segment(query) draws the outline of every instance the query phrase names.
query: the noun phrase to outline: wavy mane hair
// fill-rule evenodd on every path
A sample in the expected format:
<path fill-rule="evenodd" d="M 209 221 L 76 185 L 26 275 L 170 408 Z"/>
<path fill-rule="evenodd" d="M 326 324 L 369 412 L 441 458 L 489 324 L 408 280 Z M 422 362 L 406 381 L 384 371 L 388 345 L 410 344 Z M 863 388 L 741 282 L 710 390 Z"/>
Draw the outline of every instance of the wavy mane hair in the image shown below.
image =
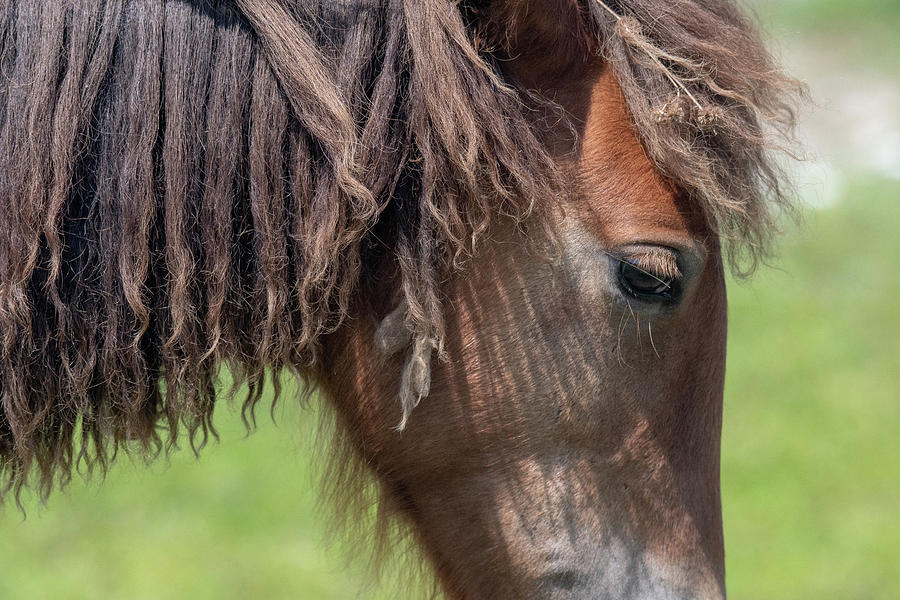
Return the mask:
<path fill-rule="evenodd" d="M 187 430 L 192 446 L 202 446 L 214 431 L 211 420 L 220 366 L 250 387 L 243 408 L 251 414 L 270 372 L 277 396 L 279 373 L 286 369 L 315 380 L 322 337 L 342 325 L 352 299 L 385 260 L 398 268 L 416 353 L 429 355 L 443 344 L 440 278 L 470 251 L 497 215 L 536 219 L 563 190 L 553 161 L 544 147 L 534 105 L 550 102 L 523 89 L 503 73 L 505 25 L 522 11 L 491 9 L 500 0 L 141 0 L 1 0 L 0 19 L 0 486 L 18 493 L 32 477 L 44 496 L 78 466 L 104 469 L 120 446 L 159 452 Z M 726 0 L 623 0 L 605 5 L 584 1 L 580 36 L 608 59 L 626 96 L 638 134 L 658 169 L 699 201 L 715 230 L 752 262 L 764 253 L 776 206 L 786 199 L 768 128 L 790 129 L 795 83 L 781 74 L 745 17 Z M 416 401 L 401 394 L 405 415 Z"/>

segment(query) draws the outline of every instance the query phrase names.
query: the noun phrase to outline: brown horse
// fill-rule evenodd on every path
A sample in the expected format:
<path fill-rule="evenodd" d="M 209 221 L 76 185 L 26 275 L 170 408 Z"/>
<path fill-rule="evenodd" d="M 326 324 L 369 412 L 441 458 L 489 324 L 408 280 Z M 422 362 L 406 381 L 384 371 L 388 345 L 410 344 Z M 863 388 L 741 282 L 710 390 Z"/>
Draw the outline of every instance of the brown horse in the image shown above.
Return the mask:
<path fill-rule="evenodd" d="M 726 323 L 723 251 L 756 262 L 773 225 L 772 205 L 784 204 L 781 175 L 770 157 L 774 137 L 790 126 L 794 83 L 779 72 L 747 20 L 727 0 L 320 0 L 2 0 L 0 15 L 0 472 L 15 495 L 33 479 L 44 495 L 79 467 L 104 469 L 120 446 L 152 453 L 173 446 L 186 426 L 192 446 L 202 446 L 210 432 L 218 369 L 224 365 L 251 390 L 244 404 L 250 416 L 267 380 L 286 369 L 315 383 L 336 414 L 347 453 L 338 487 L 351 503 L 360 471 L 375 475 L 384 516 L 409 526 L 448 596 L 458 598 L 723 598 L 723 543 L 719 490 L 719 452 Z"/>

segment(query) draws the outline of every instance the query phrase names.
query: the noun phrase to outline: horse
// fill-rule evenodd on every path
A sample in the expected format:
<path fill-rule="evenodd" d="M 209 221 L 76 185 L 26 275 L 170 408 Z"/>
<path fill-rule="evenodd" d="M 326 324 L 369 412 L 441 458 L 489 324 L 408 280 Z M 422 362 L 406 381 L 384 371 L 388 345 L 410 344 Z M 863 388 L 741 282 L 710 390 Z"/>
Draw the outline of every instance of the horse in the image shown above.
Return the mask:
<path fill-rule="evenodd" d="M 726 329 L 725 268 L 747 273 L 766 256 L 779 214 L 790 207 L 789 185 L 777 158 L 789 139 L 799 87 L 768 53 L 752 21 L 728 0 L 141 0 L 3 0 L 0 12 L 0 473 L 7 498 L 33 485 L 43 498 L 78 472 L 106 471 L 119 450 L 152 457 L 187 440 L 197 452 L 216 432 L 211 418 L 223 369 L 248 390 L 242 407 L 249 422 L 265 389 L 281 394 L 282 375 L 308 381 L 338 423 L 332 466 L 340 501 L 352 506 L 366 477 L 377 482 L 380 522 L 404 527 L 431 567 L 440 592 L 451 598 L 723 598 L 725 594 L 719 463 Z"/>

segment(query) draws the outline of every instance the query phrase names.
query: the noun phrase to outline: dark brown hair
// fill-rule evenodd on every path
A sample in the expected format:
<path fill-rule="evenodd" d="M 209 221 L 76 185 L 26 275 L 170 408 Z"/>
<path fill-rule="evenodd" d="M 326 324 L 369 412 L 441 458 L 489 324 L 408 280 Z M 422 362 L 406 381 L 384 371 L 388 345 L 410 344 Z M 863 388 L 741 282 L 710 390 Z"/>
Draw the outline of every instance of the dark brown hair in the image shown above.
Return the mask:
<path fill-rule="evenodd" d="M 197 447 L 211 434 L 216 374 L 222 364 L 250 388 L 244 406 L 252 411 L 270 368 L 276 386 L 283 368 L 314 377 L 321 337 L 340 326 L 361 280 L 372 274 L 376 257 L 393 259 L 401 274 L 408 323 L 423 353 L 440 348 L 443 332 L 438 287 L 441 273 L 468 252 L 498 213 L 523 219 L 561 193 L 553 162 L 542 145 L 524 94 L 505 79 L 477 21 L 486 3 L 442 0 L 232 0 L 3 0 L 0 7 L 0 471 L 7 488 L 20 489 L 34 471 L 42 494 L 49 493 L 57 473 L 64 484 L 77 464 L 104 469 L 118 447 L 134 445 L 151 453 L 177 441 L 182 427 Z M 769 200 L 784 199 L 765 123 L 791 124 L 791 82 L 780 74 L 746 20 L 725 0 L 625 0 L 610 5 L 633 24 L 629 29 L 589 0 L 583 6 L 585 25 L 616 71 L 643 142 L 659 168 L 700 201 L 717 231 L 757 257 L 772 226 Z M 669 119 L 680 99 L 659 59 L 685 83 L 710 117 L 708 128 L 698 114 Z"/>

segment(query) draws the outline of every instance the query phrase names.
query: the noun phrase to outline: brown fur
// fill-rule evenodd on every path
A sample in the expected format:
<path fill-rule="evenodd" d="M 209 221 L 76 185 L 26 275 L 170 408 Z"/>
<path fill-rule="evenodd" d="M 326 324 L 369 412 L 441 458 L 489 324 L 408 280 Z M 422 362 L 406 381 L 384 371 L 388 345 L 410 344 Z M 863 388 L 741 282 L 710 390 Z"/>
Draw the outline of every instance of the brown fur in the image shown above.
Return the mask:
<path fill-rule="evenodd" d="M 561 518 L 548 487 L 567 485 L 566 496 L 579 505 L 576 530 L 589 530 L 605 519 L 676 561 L 689 555 L 694 575 L 682 585 L 714 598 L 723 585 L 718 480 L 718 452 L 725 335 L 724 286 L 718 243 L 698 208 L 656 174 L 633 133 L 620 90 L 607 67 L 600 60 L 588 65 L 565 95 L 565 104 L 576 110 L 581 152 L 559 156 L 562 170 L 574 184 L 566 201 L 551 218 L 556 234 L 531 240 L 545 256 L 558 256 L 566 220 L 574 218 L 589 237 L 613 248 L 639 239 L 682 248 L 695 247 L 705 258 L 701 266 L 684 264 L 690 282 L 683 308 L 671 315 L 647 315 L 637 307 L 618 306 L 593 288 L 570 280 L 557 262 L 538 259 L 509 224 L 495 226 L 484 250 L 473 257 L 471 266 L 447 281 L 448 359 L 434 367 L 431 397 L 417 409 L 402 436 L 392 429 L 399 412 L 393 401 L 402 359 L 380 355 L 371 340 L 377 336 L 369 322 L 340 332 L 330 344 L 323 384 L 337 411 L 340 453 L 329 469 L 329 498 L 351 522 L 368 513 L 355 503 L 372 497 L 355 457 L 377 476 L 379 499 L 376 545 L 392 549 L 409 532 L 434 565 L 440 586 L 453 598 L 546 598 L 538 579 L 543 565 L 531 545 L 554 536 L 541 521 L 547 514 Z M 518 519 L 541 531 L 531 543 L 506 537 Z M 558 454 L 579 459 L 548 476 L 546 457 Z M 383 314 L 392 301 L 383 299 L 357 308 Z M 647 569 L 637 550 L 630 569 Z M 635 258 L 655 266 L 653 251 Z M 613 461 L 614 467 L 596 470 L 596 462 Z M 600 270 L 601 255 L 584 266 Z M 620 597 L 646 597 L 623 588 Z M 619 485 L 631 494 L 621 498 Z"/>
<path fill-rule="evenodd" d="M 476 335 L 483 323 L 455 304 L 502 305 L 503 299 L 459 282 L 459 267 L 503 263 L 494 235 L 519 248 L 514 231 L 526 228 L 537 241 L 559 230 L 559 214 L 572 215 L 610 245 L 633 234 L 635 223 L 651 236 L 689 230 L 715 258 L 720 236 L 733 256 L 762 257 L 773 224 L 772 207 L 786 202 L 780 173 L 771 156 L 776 132 L 790 129 L 795 84 L 778 71 L 747 20 L 725 0 L 623 0 L 609 5 L 633 25 L 627 29 L 592 0 L 508 1 L 385 0 L 295 3 L 284 0 L 147 0 L 6 0 L 0 4 L 0 324 L 0 475 L 17 492 L 34 476 L 43 495 L 80 465 L 104 468 L 120 446 L 151 452 L 176 443 L 183 426 L 199 447 L 211 432 L 216 377 L 223 364 L 250 390 L 243 407 L 250 417 L 270 369 L 275 384 L 282 369 L 322 382 L 336 402 L 354 451 L 371 458 L 371 445 L 403 419 L 428 389 L 481 385 L 467 374 L 428 369 L 432 352 L 452 361 L 465 348 L 447 339 Z M 371 321 L 385 316 L 403 301 L 411 349 L 390 359 L 397 378 L 383 372 L 369 402 L 354 389 L 363 379 L 336 380 L 329 374 L 351 362 L 357 375 L 386 360 L 373 356 Z M 649 56 L 661 56 L 700 103 L 702 111 L 681 108 L 677 89 Z M 375 468 L 390 501 L 409 514 L 408 483 Z M 445 559 L 419 530 L 451 590 L 459 578 L 442 567 Z M 402 389 L 400 418 L 379 403 Z M 594 187 L 605 190 L 602 198 L 583 199 Z M 480 410 L 463 401 L 458 410 Z"/>

